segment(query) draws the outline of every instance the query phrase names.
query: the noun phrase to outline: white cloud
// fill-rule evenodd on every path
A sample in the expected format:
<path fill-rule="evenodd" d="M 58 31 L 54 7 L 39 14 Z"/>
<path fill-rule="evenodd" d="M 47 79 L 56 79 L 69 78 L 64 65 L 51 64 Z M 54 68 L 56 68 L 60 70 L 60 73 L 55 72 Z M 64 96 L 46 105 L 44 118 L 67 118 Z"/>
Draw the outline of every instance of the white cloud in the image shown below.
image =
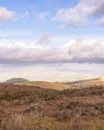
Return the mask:
<path fill-rule="evenodd" d="M 30 64 L 35 64 L 33 63 L 41 64 L 46 63 L 44 64 L 55 63 L 76 63 L 98 63 L 104 64 L 104 40 L 96 40 L 81 39 L 77 40 L 73 39 L 75 40 L 71 40 L 66 44 L 62 45 L 58 47 L 51 47 L 47 46 L 47 47 L 40 44 L 34 43 L 16 42 L 11 43 L 10 41 L 4 43 L 2 40 L 0 43 L 0 63 L 13 63 Z"/>
<path fill-rule="evenodd" d="M 80 2 L 75 6 L 71 8 L 63 9 L 58 10 L 58 11 L 54 17 L 53 20 L 55 21 L 59 21 L 63 23 L 65 23 L 61 26 L 62 28 L 66 27 L 81 26 L 85 25 L 90 21 L 90 17 L 95 17 L 95 20 L 97 16 L 104 15 L 104 1 L 102 0 L 80 0 Z"/>
<path fill-rule="evenodd" d="M 85 2 L 81 1 L 75 6 L 76 7 L 64 9 L 60 9 L 56 14 L 56 16 L 52 19 L 55 21 L 60 21 L 65 22 L 66 25 L 71 26 L 77 26 L 86 24 L 87 21 L 88 23 L 87 14 L 89 11 L 88 7 L 90 6 L 88 5 L 86 6 Z"/>
<path fill-rule="evenodd" d="M 69 55 L 71 55 L 72 61 L 72 62 L 76 61 L 77 62 L 91 62 L 100 63 L 104 63 L 103 60 L 104 62 L 104 51 L 103 53 L 104 45 L 104 40 L 98 41 L 92 41 L 92 43 L 88 43 L 90 42 L 88 41 L 79 40 L 77 41 L 69 47 Z"/>
<path fill-rule="evenodd" d="M 102 18 L 97 20 L 97 23 L 103 25 L 104 25 L 104 17 Z"/>
<path fill-rule="evenodd" d="M 9 10 L 8 9 L 4 7 L 0 7 L 0 19 L 1 23 L 3 21 L 10 21 L 14 20 L 14 12 Z"/>
<path fill-rule="evenodd" d="M 46 17 L 50 16 L 51 13 L 49 12 L 43 12 L 38 15 L 38 19 L 42 21 L 45 20 Z"/>
<path fill-rule="evenodd" d="M 42 47 L 42 46 L 36 43 L 32 42 L 31 43 L 20 41 L 14 40 L 10 40 L 0 39 L 0 48 L 4 48 L 7 49 L 5 48 L 10 49 L 21 49 L 19 48 L 24 49 L 36 49 L 34 48 L 38 49 Z"/>

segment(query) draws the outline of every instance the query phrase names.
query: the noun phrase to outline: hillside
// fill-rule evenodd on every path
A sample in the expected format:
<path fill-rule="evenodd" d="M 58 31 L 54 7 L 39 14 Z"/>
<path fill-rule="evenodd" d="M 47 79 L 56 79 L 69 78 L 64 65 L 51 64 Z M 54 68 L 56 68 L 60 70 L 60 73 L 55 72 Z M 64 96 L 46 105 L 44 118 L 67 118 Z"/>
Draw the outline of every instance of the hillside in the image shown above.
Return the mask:
<path fill-rule="evenodd" d="M 63 83 L 63 84 L 71 86 L 73 88 L 87 88 L 95 86 L 97 87 L 102 86 L 104 86 L 104 82 L 103 77 L 97 77 L 99 78 L 85 80 L 74 81 L 72 82 L 67 82 Z"/>
<path fill-rule="evenodd" d="M 104 81 L 104 76 L 102 76 L 97 79 L 103 81 Z"/>
<path fill-rule="evenodd" d="M 3 83 L 19 83 L 24 82 L 28 82 L 29 80 L 22 78 L 12 78 L 8 80 Z"/>
<path fill-rule="evenodd" d="M 94 79 L 82 80 L 70 82 L 55 82 L 41 81 L 33 81 L 21 82 L 15 83 L 18 85 L 35 86 L 33 87 L 38 86 L 42 88 L 45 88 L 58 90 L 71 89 L 87 88 L 95 86 L 97 87 L 102 86 L 104 86 L 104 80 L 103 79 L 104 77 L 102 76 L 103 77 L 99 77 Z"/>
<path fill-rule="evenodd" d="M 17 85 L 21 85 L 32 86 L 38 86 L 42 88 L 45 88 L 58 90 L 62 90 L 71 88 L 71 86 L 70 85 L 66 85 L 58 82 L 53 82 L 39 81 L 29 81 L 31 82 L 27 82 L 17 83 Z"/>
<path fill-rule="evenodd" d="M 0 84 L 0 125 L 1 129 L 0 130 L 49 130 L 103 130 L 104 128 L 104 89 L 103 85 L 98 87 L 94 86 L 90 88 L 76 89 L 68 89 L 61 91 L 44 88 L 41 88 L 37 86 L 34 87 L 32 86 L 19 85 L 7 84 Z"/>

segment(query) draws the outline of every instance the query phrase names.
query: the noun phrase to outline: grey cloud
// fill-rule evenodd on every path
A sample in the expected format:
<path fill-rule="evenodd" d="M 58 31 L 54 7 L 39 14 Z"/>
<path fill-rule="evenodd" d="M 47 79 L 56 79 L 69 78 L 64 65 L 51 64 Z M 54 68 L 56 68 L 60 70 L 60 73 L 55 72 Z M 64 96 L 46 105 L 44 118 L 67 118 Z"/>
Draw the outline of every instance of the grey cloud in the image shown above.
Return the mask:
<path fill-rule="evenodd" d="M 99 0 L 102 2 L 99 2 L 97 6 L 96 5 L 92 12 L 92 15 L 97 16 L 103 15 L 104 17 L 104 1 Z"/>

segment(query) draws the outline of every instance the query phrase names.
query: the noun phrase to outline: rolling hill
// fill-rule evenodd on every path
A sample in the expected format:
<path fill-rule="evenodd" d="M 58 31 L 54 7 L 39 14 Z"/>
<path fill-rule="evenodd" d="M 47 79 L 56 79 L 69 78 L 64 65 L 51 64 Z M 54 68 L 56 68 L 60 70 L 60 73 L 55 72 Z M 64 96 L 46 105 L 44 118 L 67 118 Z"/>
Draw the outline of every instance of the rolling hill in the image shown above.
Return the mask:
<path fill-rule="evenodd" d="M 102 77 L 94 78 L 95 79 L 82 80 L 70 82 L 66 82 L 62 84 L 69 85 L 73 88 L 89 88 L 94 86 L 99 87 L 100 86 L 104 86 L 104 80 L 102 79 L 104 79 L 103 75 Z"/>
<path fill-rule="evenodd" d="M 71 86 L 69 85 L 64 84 L 57 82 L 53 82 L 39 81 L 29 81 L 31 82 L 27 82 L 17 83 L 17 85 L 21 85 L 32 86 L 38 86 L 42 88 L 45 88 L 58 90 L 62 90 L 71 88 Z"/>
<path fill-rule="evenodd" d="M 45 88 L 58 90 L 71 89 L 77 88 L 75 89 L 83 88 L 87 88 L 95 86 L 99 87 L 100 86 L 104 86 L 104 80 L 103 79 L 104 77 L 102 76 L 103 77 L 93 78 L 95 79 L 82 80 L 70 82 L 54 82 L 40 81 L 31 81 L 16 83 L 18 85 L 35 86 L 33 87 L 38 86 L 42 88 Z"/>

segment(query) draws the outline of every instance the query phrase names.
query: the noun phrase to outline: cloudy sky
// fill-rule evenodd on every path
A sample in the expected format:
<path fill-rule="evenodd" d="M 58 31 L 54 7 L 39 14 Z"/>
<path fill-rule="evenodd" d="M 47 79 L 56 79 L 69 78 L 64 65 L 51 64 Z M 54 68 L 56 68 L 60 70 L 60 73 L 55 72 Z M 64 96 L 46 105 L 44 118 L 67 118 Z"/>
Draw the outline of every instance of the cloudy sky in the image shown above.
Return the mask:
<path fill-rule="evenodd" d="M 43 80 L 60 81 L 77 80 L 86 78 L 90 78 L 99 76 L 104 75 L 104 0 L 11 0 L 13 1 L 5 0 L 0 0 L 0 81 L 3 81 L 13 77 L 21 77 L 26 78 L 32 80 Z"/>

